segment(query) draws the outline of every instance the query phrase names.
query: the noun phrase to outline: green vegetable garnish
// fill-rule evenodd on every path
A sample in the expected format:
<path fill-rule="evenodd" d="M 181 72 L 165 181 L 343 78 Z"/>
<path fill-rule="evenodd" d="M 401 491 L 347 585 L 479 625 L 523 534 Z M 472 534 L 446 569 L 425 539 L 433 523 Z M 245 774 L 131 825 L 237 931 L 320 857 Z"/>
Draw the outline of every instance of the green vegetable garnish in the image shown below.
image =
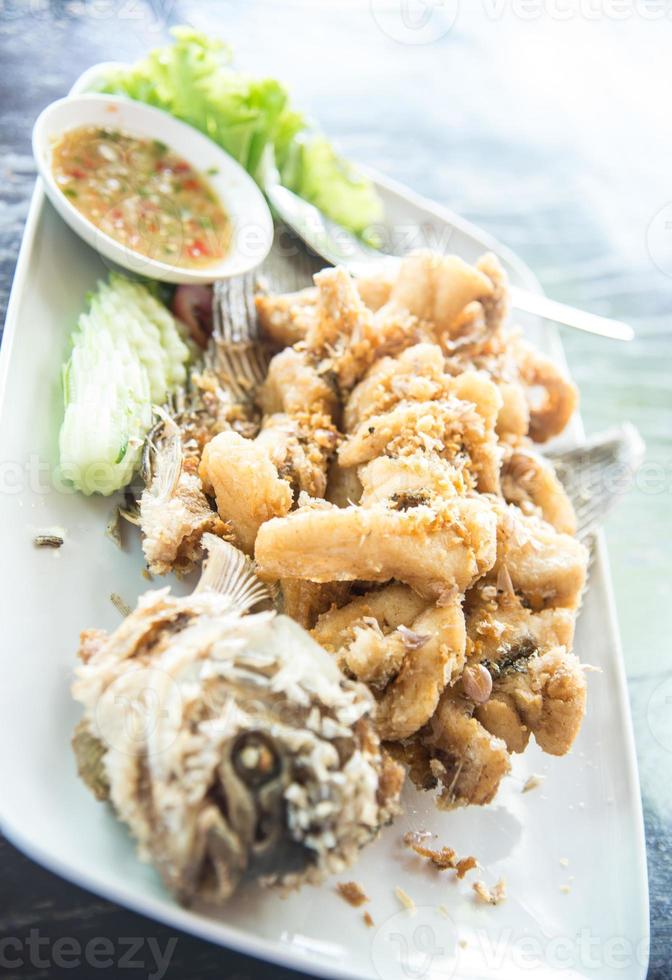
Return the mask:
<path fill-rule="evenodd" d="M 152 422 L 152 405 L 163 403 L 169 391 L 184 383 L 189 352 L 170 313 L 144 286 L 113 274 L 107 283 L 101 282 L 89 298 L 90 310 L 80 316 L 72 341 L 72 355 L 63 370 L 65 413 L 59 439 L 61 468 L 64 476 L 85 494 L 98 493 L 108 495 L 128 484 L 138 466 L 143 442 Z"/>
<path fill-rule="evenodd" d="M 326 138 L 310 128 L 304 117 L 290 106 L 288 92 L 277 80 L 251 78 L 231 68 L 230 48 L 188 27 L 173 28 L 174 44 L 154 50 L 129 70 L 116 71 L 108 77 L 102 87 L 103 91 L 123 94 L 167 111 L 205 133 L 238 161 L 258 180 L 262 153 L 268 144 L 272 146 L 283 183 L 346 228 L 366 238 L 373 237 L 369 227 L 383 220 L 382 203 L 372 183 L 338 155 Z"/>

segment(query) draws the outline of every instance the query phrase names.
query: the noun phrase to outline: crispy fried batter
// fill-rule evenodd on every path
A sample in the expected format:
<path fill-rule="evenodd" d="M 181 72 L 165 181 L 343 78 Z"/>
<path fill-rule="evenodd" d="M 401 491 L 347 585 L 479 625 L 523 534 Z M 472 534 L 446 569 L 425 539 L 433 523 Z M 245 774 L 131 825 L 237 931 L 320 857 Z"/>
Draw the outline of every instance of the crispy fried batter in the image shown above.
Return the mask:
<path fill-rule="evenodd" d="M 282 592 L 283 604 L 283 611 L 307 630 L 313 629 L 319 617 L 331 608 L 335 608 L 347 600 L 350 588 L 350 582 L 316 583 L 301 579 L 283 579 L 280 584 Z"/>
<path fill-rule="evenodd" d="M 143 491 L 140 503 L 141 522 L 144 536 L 142 546 L 149 570 L 154 574 L 165 574 L 171 570 L 181 574 L 189 572 L 202 558 L 201 541 L 204 533 L 212 533 L 221 537 L 231 537 L 231 525 L 219 517 L 212 509 L 205 496 L 200 478 L 184 470 L 180 475 L 174 491 L 166 498 L 155 494 L 151 486 Z"/>
<path fill-rule="evenodd" d="M 503 443 L 504 454 L 501 475 L 502 493 L 507 502 L 516 504 L 524 513 L 541 517 L 561 533 L 574 534 L 576 530 L 576 519 L 572 505 L 550 462 L 525 445 L 514 445 Z"/>
<path fill-rule="evenodd" d="M 222 432 L 207 444 L 203 452 L 199 474 L 207 491 L 214 494 L 220 516 L 232 525 L 236 541 L 248 554 L 253 552 L 257 533 L 264 522 L 271 518 L 288 513 L 292 504 L 292 492 L 289 483 L 280 477 L 267 452 L 253 440 L 245 439 L 234 432 Z"/>
<path fill-rule="evenodd" d="M 537 442 L 545 442 L 562 431 L 568 423 L 578 404 L 578 389 L 558 368 L 549 358 L 545 357 L 529 345 L 521 341 L 518 350 L 518 359 L 521 379 L 530 392 L 530 437 Z M 540 403 L 533 397 L 535 390 L 541 390 L 543 394 Z"/>
<path fill-rule="evenodd" d="M 311 324 L 317 316 L 317 287 L 309 287 L 296 292 L 278 295 L 259 294 L 255 297 L 255 301 L 259 323 L 266 336 L 279 345 L 289 347 L 304 339 Z M 388 301 L 395 277 L 384 270 L 377 274 L 356 279 L 356 288 L 363 302 L 374 313 Z"/>
<path fill-rule="evenodd" d="M 262 575 L 271 578 L 305 578 L 316 582 L 365 580 L 384 582 L 396 577 L 426 596 L 438 596 L 444 589 L 456 584 L 462 591 L 493 564 L 495 514 L 485 498 L 466 498 L 449 499 L 437 512 L 424 505 L 400 512 L 383 506 L 337 508 L 333 506 L 302 507 L 286 517 L 273 520 L 261 525 L 256 541 L 255 555 Z"/>
<path fill-rule="evenodd" d="M 401 510 L 437 499 L 444 499 L 465 493 L 468 488 L 464 473 L 455 465 L 436 455 L 416 452 L 410 455 L 396 457 L 380 456 L 357 469 L 360 488 L 359 503 L 364 506 L 387 501 L 389 505 Z"/>
<path fill-rule="evenodd" d="M 295 292 L 278 295 L 270 295 L 260 294 L 255 297 L 255 302 L 259 324 L 268 338 L 279 345 L 289 347 L 303 339 L 316 314 L 317 298 L 317 290 L 313 287 Z"/>
<path fill-rule="evenodd" d="M 389 684 L 379 700 L 376 726 L 382 739 L 393 740 L 408 738 L 426 724 L 433 715 L 445 686 L 457 676 L 464 665 L 465 637 L 464 619 L 458 599 L 451 606 L 431 607 L 413 621 L 409 631 L 402 634 L 406 648 L 398 675 Z"/>
<path fill-rule="evenodd" d="M 442 256 L 425 250 L 419 250 L 406 257 L 400 264 L 399 271 L 390 295 L 389 306 L 406 310 L 418 319 L 431 324 L 437 335 L 451 335 L 459 316 L 469 303 L 492 295 L 494 287 L 488 276 L 455 255 Z"/>
<path fill-rule="evenodd" d="M 532 734 L 545 752 L 565 753 L 577 733 L 585 705 L 585 677 L 570 648 L 586 572 L 586 550 L 573 537 L 576 518 L 552 467 L 531 446 L 561 431 L 575 407 L 576 391 L 557 368 L 524 341 L 519 330 L 504 325 L 509 311 L 507 276 L 497 259 L 488 253 L 471 266 L 456 257 L 418 252 L 359 282 L 340 267 L 317 273 L 314 287 L 290 295 L 257 297 L 258 318 L 266 335 L 287 347 L 274 357 L 257 399 L 265 417 L 254 441 L 219 435 L 205 452 L 200 472 L 207 490 L 215 491 L 220 517 L 231 521 L 239 542 L 254 553 L 262 576 L 281 583 L 285 611 L 311 631 L 347 674 L 367 683 L 377 700 L 376 728 L 394 757 L 404 762 L 417 786 L 438 790 L 439 806 L 489 803 L 510 766 L 510 752 L 524 751 Z M 430 853 L 463 875 L 475 862 L 444 851 Z M 390 762 L 390 780 L 399 779 L 399 767 Z"/>
<path fill-rule="evenodd" d="M 388 354 L 399 352 L 426 337 L 415 318 L 405 313 L 393 312 L 384 307 L 374 314 L 361 300 L 354 282 L 344 269 L 326 269 L 314 276 L 318 291 L 317 315 L 306 333 L 305 348 L 317 362 L 319 374 L 331 374 L 336 380 L 340 391 L 344 394 L 353 388 L 375 361 Z"/>
<path fill-rule="evenodd" d="M 451 689 L 446 689 L 424 736 L 430 752 L 430 770 L 441 787 L 437 803 L 442 808 L 447 809 L 468 804 L 482 805 L 492 801 L 502 779 L 510 770 L 509 755 L 504 742 L 487 731 L 471 713 L 471 705 L 455 694 Z"/>
<path fill-rule="evenodd" d="M 375 363 L 367 373 L 365 377 L 353 390 L 348 398 L 344 412 L 344 428 L 351 433 L 363 420 L 388 411 L 401 401 L 422 401 L 435 400 L 445 394 L 450 378 L 444 373 L 444 355 L 437 344 L 421 343 L 412 346 L 395 358 L 387 356 Z"/>
<path fill-rule="evenodd" d="M 578 609 L 586 578 L 588 555 L 586 548 L 571 535 L 558 533 L 550 524 L 534 516 L 528 516 L 513 505 L 507 505 L 496 498 L 491 498 L 498 515 L 498 530 L 497 559 L 492 573 L 496 576 L 505 565 L 515 591 L 522 593 L 535 610 L 553 606 L 564 606 L 574 610 Z"/>
<path fill-rule="evenodd" d="M 430 605 L 406 586 L 390 585 L 382 589 L 354 599 L 341 608 L 333 608 L 319 617 L 313 636 L 322 646 L 335 653 L 344 671 L 370 685 L 379 699 L 376 723 L 381 738 L 389 740 L 406 738 L 423 726 L 432 716 L 445 685 L 458 675 L 464 663 L 466 637 L 463 614 L 457 595 L 452 604 L 439 607 Z"/>
<path fill-rule="evenodd" d="M 332 416 L 338 414 L 339 404 L 336 392 L 315 369 L 305 354 L 293 348 L 286 348 L 271 359 L 267 376 L 260 388 L 257 397 L 260 405 L 265 414 L 270 415 L 277 412 L 288 413 L 302 412 L 319 413 Z"/>
<path fill-rule="evenodd" d="M 585 712 L 586 692 L 586 679 L 577 658 L 562 647 L 557 647 L 541 655 L 528 659 L 525 670 L 506 670 L 494 683 L 493 695 L 487 703 L 476 708 L 475 716 L 489 731 L 503 739 L 511 752 L 523 752 L 531 733 L 544 752 L 560 756 L 568 752 L 577 735 Z"/>

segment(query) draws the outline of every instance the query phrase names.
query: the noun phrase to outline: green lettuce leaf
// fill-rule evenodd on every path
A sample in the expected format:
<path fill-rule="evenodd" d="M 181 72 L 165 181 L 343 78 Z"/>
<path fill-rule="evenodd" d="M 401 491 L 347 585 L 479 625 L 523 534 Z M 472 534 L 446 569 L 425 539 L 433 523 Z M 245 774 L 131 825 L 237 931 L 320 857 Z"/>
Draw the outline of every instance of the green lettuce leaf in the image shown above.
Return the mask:
<path fill-rule="evenodd" d="M 311 129 L 303 116 L 291 107 L 287 90 L 275 79 L 255 79 L 232 69 L 230 47 L 187 27 L 173 28 L 174 43 L 154 50 L 130 69 L 113 72 L 100 87 L 102 91 L 121 94 L 162 109 L 200 130 L 217 143 L 257 179 L 264 148 L 271 145 L 284 184 L 350 230 L 365 237 L 370 226 L 382 221 L 382 203 L 372 183 L 338 155 L 325 137 Z"/>

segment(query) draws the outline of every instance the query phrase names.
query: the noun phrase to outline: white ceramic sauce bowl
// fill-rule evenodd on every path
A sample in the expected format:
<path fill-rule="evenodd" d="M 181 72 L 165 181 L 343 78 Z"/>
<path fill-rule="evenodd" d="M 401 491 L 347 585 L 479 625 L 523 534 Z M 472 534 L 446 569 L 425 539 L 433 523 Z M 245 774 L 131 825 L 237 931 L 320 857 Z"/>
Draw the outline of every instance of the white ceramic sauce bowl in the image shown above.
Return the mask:
<path fill-rule="evenodd" d="M 119 96 L 88 94 L 57 100 L 42 111 L 33 128 L 33 154 L 48 197 L 60 215 L 73 230 L 105 259 L 139 275 L 173 283 L 207 283 L 248 272 L 261 263 L 269 252 L 273 238 L 273 222 L 266 200 L 255 182 L 235 160 L 203 134 L 159 109 Z M 74 206 L 59 187 L 52 172 L 52 152 L 54 144 L 66 131 L 86 125 L 122 131 L 136 138 L 161 141 L 203 175 L 217 196 L 231 223 L 232 231 L 231 246 L 225 258 L 213 264 L 196 268 L 179 267 L 141 254 L 123 245 L 99 229 Z"/>

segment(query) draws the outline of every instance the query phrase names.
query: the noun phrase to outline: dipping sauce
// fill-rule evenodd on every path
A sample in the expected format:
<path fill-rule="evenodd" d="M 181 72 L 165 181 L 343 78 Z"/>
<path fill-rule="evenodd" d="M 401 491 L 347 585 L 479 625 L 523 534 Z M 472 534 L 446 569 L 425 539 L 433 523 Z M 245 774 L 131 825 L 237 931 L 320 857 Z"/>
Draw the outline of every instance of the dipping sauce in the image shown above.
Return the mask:
<path fill-rule="evenodd" d="M 207 181 L 187 162 L 160 141 L 137 138 L 116 130 L 88 126 L 69 130 L 53 146 L 51 167 L 56 183 L 78 211 L 102 231 L 121 244 L 141 254 L 170 265 L 186 268 L 200 268 L 219 262 L 228 254 L 231 241 L 231 226 L 227 215 Z"/>

